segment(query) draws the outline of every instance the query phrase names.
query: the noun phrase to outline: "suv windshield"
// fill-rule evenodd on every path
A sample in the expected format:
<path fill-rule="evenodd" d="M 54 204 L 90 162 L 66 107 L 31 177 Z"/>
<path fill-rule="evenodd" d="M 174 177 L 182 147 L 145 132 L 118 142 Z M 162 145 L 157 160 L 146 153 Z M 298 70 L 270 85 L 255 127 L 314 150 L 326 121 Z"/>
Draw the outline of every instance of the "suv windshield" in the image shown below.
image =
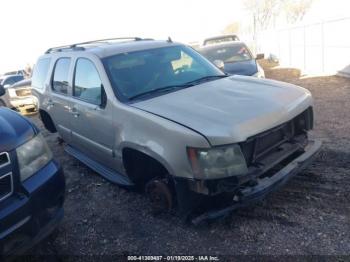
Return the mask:
<path fill-rule="evenodd" d="M 147 94 L 153 96 L 174 91 L 197 84 L 201 82 L 213 80 L 226 75 L 191 48 L 181 45 L 154 49 L 125 53 L 105 58 L 103 62 L 111 82 L 119 98 L 123 101 L 133 100 Z"/>
<path fill-rule="evenodd" d="M 211 61 L 220 60 L 221 60 L 225 63 L 229 63 L 236 62 L 251 60 L 253 59 L 248 49 L 245 45 L 241 44 L 238 45 L 236 44 L 232 45 L 230 45 L 211 47 L 210 48 L 201 50 L 201 53 Z"/>

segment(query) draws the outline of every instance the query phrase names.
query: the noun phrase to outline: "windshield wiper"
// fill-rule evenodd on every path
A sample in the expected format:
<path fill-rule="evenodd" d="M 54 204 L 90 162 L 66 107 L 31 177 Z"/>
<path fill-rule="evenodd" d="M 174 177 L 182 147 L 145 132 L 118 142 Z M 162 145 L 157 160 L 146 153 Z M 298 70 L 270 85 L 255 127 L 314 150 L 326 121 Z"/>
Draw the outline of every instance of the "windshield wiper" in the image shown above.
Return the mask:
<path fill-rule="evenodd" d="M 138 94 L 130 97 L 127 99 L 132 100 L 134 100 L 139 98 L 146 97 L 156 94 L 169 92 L 178 89 L 180 89 L 188 87 L 195 85 L 191 83 L 184 83 L 186 84 L 175 85 L 171 85 L 155 89 L 150 90 L 143 93 Z"/>
<path fill-rule="evenodd" d="M 200 83 L 205 82 L 219 78 L 223 78 L 229 76 L 226 74 L 222 75 L 213 75 L 202 77 L 198 79 L 191 81 L 185 84 L 196 85 Z"/>
<path fill-rule="evenodd" d="M 199 83 L 214 79 L 219 78 L 227 77 L 228 75 L 224 74 L 226 75 L 215 75 L 202 77 L 198 79 L 182 84 L 176 85 L 171 85 L 155 89 L 150 90 L 136 95 L 132 96 L 128 98 L 130 101 L 133 100 L 140 98 L 151 96 L 157 94 L 170 92 L 174 90 L 177 90 L 193 86 L 199 84 Z"/>

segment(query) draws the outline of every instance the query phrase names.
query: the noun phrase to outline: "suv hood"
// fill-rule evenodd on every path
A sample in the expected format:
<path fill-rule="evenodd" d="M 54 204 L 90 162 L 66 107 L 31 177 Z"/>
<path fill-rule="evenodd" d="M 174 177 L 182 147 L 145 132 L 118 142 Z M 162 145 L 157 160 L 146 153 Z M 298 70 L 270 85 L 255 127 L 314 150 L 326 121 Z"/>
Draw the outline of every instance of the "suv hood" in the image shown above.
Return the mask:
<path fill-rule="evenodd" d="M 211 145 L 220 145 L 241 142 L 252 136 L 272 128 L 290 120 L 312 105 L 312 98 L 310 92 L 303 88 L 294 85 L 276 81 L 243 76 L 233 76 L 209 82 L 150 99 L 132 104 L 135 107 L 178 123 L 197 131 L 207 138 Z"/>

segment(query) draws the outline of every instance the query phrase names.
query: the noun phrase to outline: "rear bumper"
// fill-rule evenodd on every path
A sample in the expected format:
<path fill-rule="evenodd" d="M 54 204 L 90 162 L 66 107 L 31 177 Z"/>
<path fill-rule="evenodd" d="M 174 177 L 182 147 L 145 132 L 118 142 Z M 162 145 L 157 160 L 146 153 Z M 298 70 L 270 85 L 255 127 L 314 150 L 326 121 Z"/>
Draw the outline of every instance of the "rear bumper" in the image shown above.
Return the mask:
<path fill-rule="evenodd" d="M 52 161 L 37 173 L 23 183 L 23 188 L 4 201 L 0 203 L 0 261 L 2 256 L 5 257 L 20 255 L 46 237 L 56 228 L 63 216 L 63 207 L 65 187 L 65 181 L 63 172 L 56 162 Z"/>
<path fill-rule="evenodd" d="M 282 186 L 294 176 L 307 167 L 316 157 L 321 147 L 322 143 L 319 141 L 309 141 L 309 145 L 305 148 L 305 152 L 290 162 L 276 173 L 271 176 L 257 179 L 253 186 L 246 186 L 230 195 L 231 199 L 227 206 L 211 210 L 192 219 L 192 223 L 197 224 L 204 220 L 213 219 L 223 216 L 233 211 L 238 208 L 245 206 L 262 199 L 268 194 L 278 189 Z M 183 199 L 185 191 L 179 188 L 179 183 L 176 183 L 176 187 L 181 193 L 177 196 L 180 197 L 179 201 L 180 207 L 183 202 L 189 203 L 188 198 L 187 200 Z M 203 196 L 198 196 L 199 194 L 187 191 L 193 200 L 198 203 Z M 189 208 L 189 204 L 185 205 L 183 211 Z M 206 195 L 204 198 L 209 199 Z"/>

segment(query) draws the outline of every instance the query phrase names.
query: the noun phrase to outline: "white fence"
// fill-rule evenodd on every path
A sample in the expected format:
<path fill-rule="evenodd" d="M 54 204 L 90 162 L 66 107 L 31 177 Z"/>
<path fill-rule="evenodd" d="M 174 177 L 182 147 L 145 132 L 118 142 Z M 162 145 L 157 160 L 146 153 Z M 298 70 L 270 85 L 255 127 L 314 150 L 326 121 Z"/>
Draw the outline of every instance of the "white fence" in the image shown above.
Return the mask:
<path fill-rule="evenodd" d="M 263 52 L 266 54 L 272 53 L 278 56 L 282 66 L 294 67 L 299 68 L 308 73 L 337 73 L 350 76 L 350 36 L 349 32 L 350 26 L 350 17 L 346 18 L 324 21 L 317 23 L 298 26 L 271 31 L 267 31 L 259 33 L 256 40 L 256 53 Z"/>

